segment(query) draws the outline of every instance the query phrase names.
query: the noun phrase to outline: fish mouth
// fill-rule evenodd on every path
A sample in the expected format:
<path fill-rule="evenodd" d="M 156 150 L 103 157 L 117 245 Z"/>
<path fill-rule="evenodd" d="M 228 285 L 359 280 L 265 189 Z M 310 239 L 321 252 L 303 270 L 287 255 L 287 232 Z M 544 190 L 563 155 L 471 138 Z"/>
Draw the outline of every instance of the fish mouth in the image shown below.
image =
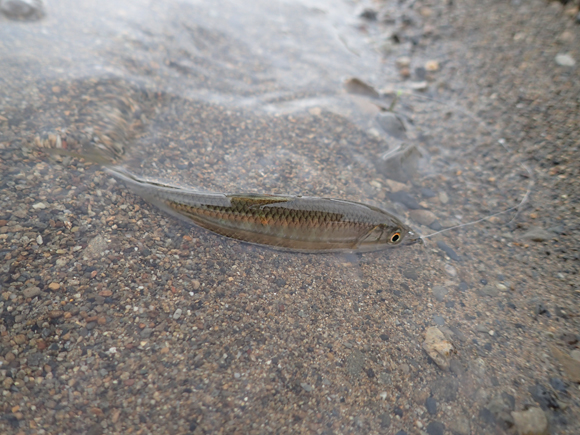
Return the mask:
<path fill-rule="evenodd" d="M 419 244 L 424 245 L 424 242 L 422 237 L 412 232 L 409 232 L 406 239 L 405 237 L 404 244 L 406 245 L 410 245 Z"/>

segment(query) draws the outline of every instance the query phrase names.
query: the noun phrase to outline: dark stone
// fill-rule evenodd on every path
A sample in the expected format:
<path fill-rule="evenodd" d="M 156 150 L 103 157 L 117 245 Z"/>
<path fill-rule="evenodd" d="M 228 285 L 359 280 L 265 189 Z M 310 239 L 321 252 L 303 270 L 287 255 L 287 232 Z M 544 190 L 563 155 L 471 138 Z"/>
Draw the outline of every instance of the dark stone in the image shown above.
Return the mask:
<path fill-rule="evenodd" d="M 419 190 L 422 196 L 426 198 L 432 198 L 436 196 L 436 193 L 432 190 L 426 187 L 423 187 L 419 189 Z"/>
<path fill-rule="evenodd" d="M 415 198 L 406 192 L 401 191 L 397 192 L 388 194 L 389 199 L 394 202 L 398 202 L 404 205 L 411 210 L 420 209 L 422 208 Z"/>
<path fill-rule="evenodd" d="M 391 419 L 389 415 L 385 413 L 384 413 L 379 417 L 380 421 L 380 424 L 381 428 L 387 428 L 389 427 L 391 423 Z"/>
<path fill-rule="evenodd" d="M 437 241 L 437 246 L 450 258 L 455 261 L 461 261 L 461 259 L 455 252 L 455 251 L 444 242 L 442 241 Z"/>
<path fill-rule="evenodd" d="M 467 291 L 469 287 L 467 283 L 463 282 L 460 282 L 459 287 L 458 287 L 460 291 L 464 291 L 463 292 Z"/>
<path fill-rule="evenodd" d="M 33 367 L 38 367 L 42 364 L 44 360 L 44 356 L 42 353 L 36 352 L 28 356 L 27 361 L 28 366 Z"/>
<path fill-rule="evenodd" d="M 389 336 L 386 334 L 381 334 L 380 336 L 381 340 L 386 341 L 384 342 L 389 341 Z"/>
<path fill-rule="evenodd" d="M 430 397 L 426 400 L 425 405 L 425 406 L 427 410 L 431 415 L 435 415 L 437 412 L 437 404 L 436 400 L 432 397 Z"/>
<path fill-rule="evenodd" d="M 97 322 L 95 321 L 94 321 L 87 323 L 86 328 L 86 329 L 90 331 L 90 330 L 94 329 L 97 325 Z"/>
<path fill-rule="evenodd" d="M 396 435 L 408 435 L 406 431 L 402 430 L 400 431 L 395 434 Z"/>
<path fill-rule="evenodd" d="M 536 385 L 528 389 L 534 400 L 539 404 L 541 408 L 545 410 L 549 408 L 558 409 L 559 405 L 556 399 L 552 393 L 540 384 L 536 384 Z"/>
<path fill-rule="evenodd" d="M 276 279 L 276 284 L 280 287 L 284 287 L 286 285 L 286 281 L 283 279 L 280 278 Z"/>
<path fill-rule="evenodd" d="M 491 425 L 496 423 L 496 421 L 495 417 L 491 411 L 487 408 L 482 408 L 479 413 L 479 417 L 482 421 Z"/>
<path fill-rule="evenodd" d="M 435 221 L 429 225 L 429 229 L 430 228 L 436 231 L 440 231 L 443 228 L 438 220 Z"/>
<path fill-rule="evenodd" d="M 424 81 L 426 77 L 426 69 L 423 67 L 418 67 L 416 68 L 415 69 L 415 75 L 417 80 L 420 81 Z"/>
<path fill-rule="evenodd" d="M 565 392 L 567 391 L 567 387 L 566 385 L 561 379 L 557 378 L 551 378 L 550 381 L 550 385 L 557 391 L 566 393 Z"/>
<path fill-rule="evenodd" d="M 372 368 L 370 368 L 366 370 L 367 376 L 371 379 L 375 377 L 375 374 Z"/>
<path fill-rule="evenodd" d="M 445 430 L 445 426 L 440 422 L 434 421 L 429 423 L 426 429 L 428 434 L 431 435 L 443 435 Z"/>
<path fill-rule="evenodd" d="M 401 407 L 397 407 L 394 409 L 394 413 L 396 416 L 403 417 L 403 409 L 402 411 Z"/>
<path fill-rule="evenodd" d="M 365 8 L 359 15 L 359 17 L 363 18 L 370 21 L 376 21 L 377 19 L 377 13 L 374 9 L 370 8 Z"/>

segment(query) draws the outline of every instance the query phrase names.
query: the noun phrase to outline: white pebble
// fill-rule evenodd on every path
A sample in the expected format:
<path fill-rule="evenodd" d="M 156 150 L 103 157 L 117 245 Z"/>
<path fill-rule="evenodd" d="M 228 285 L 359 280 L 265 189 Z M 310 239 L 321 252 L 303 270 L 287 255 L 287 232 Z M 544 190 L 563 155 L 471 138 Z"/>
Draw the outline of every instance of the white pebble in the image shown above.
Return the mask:
<path fill-rule="evenodd" d="M 183 309 L 180 308 L 176 309 L 176 310 L 173 315 L 173 319 L 176 320 L 180 318 L 182 313 L 182 310 Z"/>
<path fill-rule="evenodd" d="M 557 55 L 556 54 L 555 60 L 558 65 L 563 66 L 571 67 L 575 65 L 576 63 L 575 59 L 569 54 L 567 53 L 561 53 Z"/>
<path fill-rule="evenodd" d="M 42 245 L 43 244 L 43 240 L 41 235 L 38 235 L 36 239 L 38 245 Z"/>

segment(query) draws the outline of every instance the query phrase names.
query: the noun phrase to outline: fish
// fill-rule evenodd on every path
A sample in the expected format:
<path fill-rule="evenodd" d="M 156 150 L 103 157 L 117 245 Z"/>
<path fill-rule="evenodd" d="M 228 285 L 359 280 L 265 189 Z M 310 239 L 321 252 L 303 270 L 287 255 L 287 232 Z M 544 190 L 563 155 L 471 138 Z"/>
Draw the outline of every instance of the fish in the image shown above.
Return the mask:
<path fill-rule="evenodd" d="M 367 204 L 339 199 L 303 196 L 248 193 L 209 193 L 187 187 L 177 186 L 139 177 L 122 166 L 112 164 L 97 153 L 80 154 L 66 150 L 56 149 L 46 149 L 47 153 L 81 158 L 104 166 L 104 171 L 126 184 L 130 190 L 168 214 L 220 235 L 241 241 L 286 251 L 313 253 L 340 252 L 354 253 L 375 251 L 422 242 L 422 238 L 395 216 L 384 210 Z"/>
<path fill-rule="evenodd" d="M 105 167 L 106 172 L 125 183 L 131 190 L 166 213 L 223 236 L 252 244 L 262 245 L 281 250 L 311 253 L 334 252 L 372 252 L 397 246 L 414 244 L 422 240 L 412 229 L 401 222 L 398 218 L 384 210 L 362 203 L 338 199 L 302 196 L 244 193 L 227 194 L 221 193 L 208 193 L 185 187 L 176 186 L 143 179 L 122 167 Z"/>

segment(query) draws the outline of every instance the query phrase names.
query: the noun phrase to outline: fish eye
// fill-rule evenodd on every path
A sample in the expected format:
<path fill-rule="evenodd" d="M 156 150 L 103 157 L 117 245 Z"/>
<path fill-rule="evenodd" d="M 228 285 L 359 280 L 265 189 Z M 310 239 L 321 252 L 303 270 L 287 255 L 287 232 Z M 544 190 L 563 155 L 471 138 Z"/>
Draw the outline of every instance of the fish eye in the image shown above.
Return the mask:
<path fill-rule="evenodd" d="M 401 239 L 401 235 L 399 231 L 396 232 L 391 235 L 390 241 L 393 243 L 396 243 L 400 241 Z"/>

